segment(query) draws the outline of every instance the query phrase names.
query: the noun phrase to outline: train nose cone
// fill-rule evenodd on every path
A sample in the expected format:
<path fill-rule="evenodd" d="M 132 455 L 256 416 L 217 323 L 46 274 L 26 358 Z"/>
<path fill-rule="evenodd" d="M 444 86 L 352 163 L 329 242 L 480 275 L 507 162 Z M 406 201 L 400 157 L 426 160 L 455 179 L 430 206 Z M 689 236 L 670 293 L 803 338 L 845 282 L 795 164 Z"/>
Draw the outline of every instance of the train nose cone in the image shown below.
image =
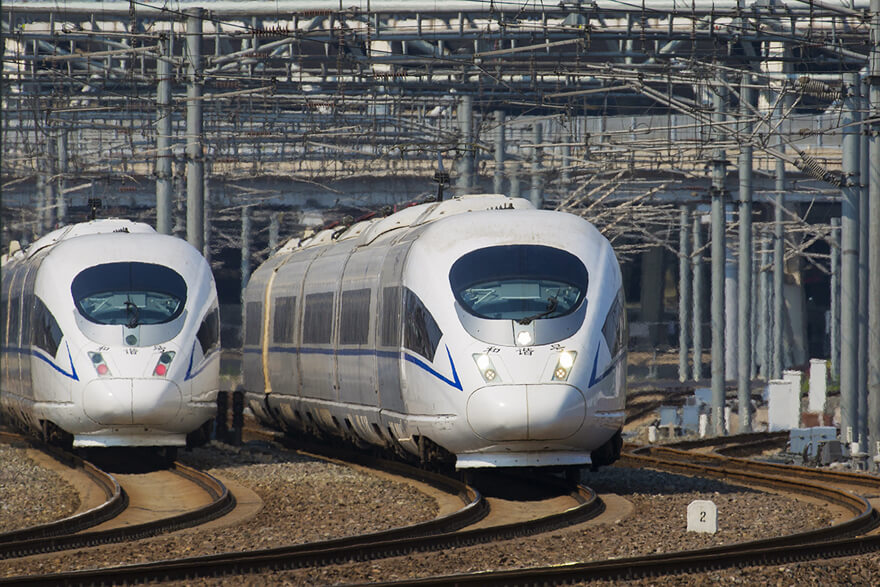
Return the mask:
<path fill-rule="evenodd" d="M 176 383 L 162 379 L 137 379 L 104 378 L 91 381 L 84 390 L 83 403 L 85 414 L 92 420 L 101 425 L 161 425 L 172 421 L 178 414 L 182 406 L 182 395 Z"/>
<path fill-rule="evenodd" d="M 570 437 L 580 429 L 584 422 L 586 404 L 583 396 L 577 388 L 564 384 L 540 384 L 536 385 L 503 385 L 480 388 L 470 396 L 467 408 L 468 422 L 476 434 L 490 441 L 561 440 Z"/>

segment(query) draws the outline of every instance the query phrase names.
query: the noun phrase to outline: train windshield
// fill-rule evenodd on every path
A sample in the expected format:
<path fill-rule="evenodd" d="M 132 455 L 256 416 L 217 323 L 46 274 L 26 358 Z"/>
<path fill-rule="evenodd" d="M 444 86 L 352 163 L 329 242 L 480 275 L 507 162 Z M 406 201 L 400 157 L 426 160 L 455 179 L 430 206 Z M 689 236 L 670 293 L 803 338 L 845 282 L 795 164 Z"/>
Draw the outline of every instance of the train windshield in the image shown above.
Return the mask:
<path fill-rule="evenodd" d="M 450 283 L 457 301 L 468 312 L 480 318 L 528 321 L 543 318 L 556 318 L 573 312 L 580 304 L 586 294 L 588 279 L 586 267 L 577 257 L 563 250 L 537 245 L 510 245 L 485 248 L 468 253 L 455 262 L 450 272 Z"/>
<path fill-rule="evenodd" d="M 160 324 L 168 322 L 180 315 L 186 302 L 187 288 L 185 281 L 178 273 L 161 265 L 138 262 L 116 262 L 99 265 L 85 269 L 73 279 L 71 290 L 77 309 L 84 317 L 93 322 L 106 325 L 125 325 L 132 328 L 142 325 Z"/>

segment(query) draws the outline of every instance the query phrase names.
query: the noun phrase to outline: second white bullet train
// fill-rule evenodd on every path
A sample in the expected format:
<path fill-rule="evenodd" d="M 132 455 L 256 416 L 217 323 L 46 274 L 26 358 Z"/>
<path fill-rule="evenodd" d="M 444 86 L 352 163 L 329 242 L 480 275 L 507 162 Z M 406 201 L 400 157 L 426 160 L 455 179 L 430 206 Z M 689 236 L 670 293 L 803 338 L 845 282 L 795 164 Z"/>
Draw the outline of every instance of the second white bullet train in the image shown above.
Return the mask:
<path fill-rule="evenodd" d="M 28 247 L 4 256 L 2 268 L 2 374 L 0 404 L 3 416 L 52 440 L 75 447 L 158 447 L 169 456 L 194 433 L 207 432 L 215 414 L 219 380 L 220 330 L 217 293 L 210 267 L 204 257 L 184 240 L 155 232 L 149 225 L 116 219 L 105 219 L 67 226 L 45 236 Z"/>
<path fill-rule="evenodd" d="M 474 195 L 411 207 L 384 218 L 357 223 L 347 228 L 324 230 L 307 239 L 289 242 L 254 273 L 247 288 L 243 372 L 247 403 L 262 422 L 295 431 L 384 447 L 425 462 L 454 463 L 456 468 L 553 466 L 574 468 L 611 464 L 620 454 L 626 387 L 626 325 L 621 273 L 610 243 L 586 220 L 566 213 L 535 210 L 527 200 L 496 195 Z"/>

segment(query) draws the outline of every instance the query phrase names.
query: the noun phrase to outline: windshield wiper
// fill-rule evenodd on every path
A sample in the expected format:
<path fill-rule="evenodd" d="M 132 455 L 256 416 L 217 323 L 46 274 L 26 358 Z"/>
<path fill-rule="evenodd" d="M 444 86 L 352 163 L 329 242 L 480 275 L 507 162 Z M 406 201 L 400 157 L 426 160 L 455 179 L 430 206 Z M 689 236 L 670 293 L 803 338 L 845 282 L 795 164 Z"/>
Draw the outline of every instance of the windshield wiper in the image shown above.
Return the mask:
<path fill-rule="evenodd" d="M 130 329 L 137 328 L 139 321 L 139 309 L 136 304 L 128 300 L 124 302 L 126 309 L 126 314 L 131 316 L 130 317 L 126 326 Z"/>
<path fill-rule="evenodd" d="M 544 311 L 529 317 L 523 318 L 516 321 L 522 325 L 526 325 L 530 324 L 533 320 L 541 318 L 546 316 L 552 313 L 556 310 L 558 303 L 556 296 L 547 298 L 548 302 L 548 308 Z"/>

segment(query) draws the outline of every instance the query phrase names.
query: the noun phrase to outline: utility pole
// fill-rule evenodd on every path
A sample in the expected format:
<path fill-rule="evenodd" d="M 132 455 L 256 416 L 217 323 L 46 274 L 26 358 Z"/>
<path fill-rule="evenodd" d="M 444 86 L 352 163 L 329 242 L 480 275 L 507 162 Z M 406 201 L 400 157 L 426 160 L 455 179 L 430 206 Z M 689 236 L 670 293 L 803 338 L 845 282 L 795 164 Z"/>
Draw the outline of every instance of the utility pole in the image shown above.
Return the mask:
<path fill-rule="evenodd" d="M 170 39 L 164 35 L 159 38 L 159 57 L 157 61 L 157 76 L 158 80 L 157 97 L 157 138 L 156 171 L 156 231 L 162 234 L 172 234 L 172 155 L 171 147 L 172 117 L 171 96 Z"/>
<path fill-rule="evenodd" d="M 871 124 L 868 129 L 870 146 L 869 169 L 869 274 L 868 313 L 869 317 L 868 336 L 868 358 L 869 362 L 868 381 L 868 393 L 869 429 L 872 445 L 871 452 L 876 469 L 880 469 L 880 0 L 870 0 L 871 19 L 870 90 Z"/>
<path fill-rule="evenodd" d="M 184 11 L 187 16 L 186 30 L 187 38 L 188 87 L 187 96 L 187 153 L 186 174 L 187 196 L 187 241 L 194 247 L 201 252 L 204 246 L 203 213 L 204 199 L 204 161 L 203 150 L 202 89 L 203 85 L 202 72 L 201 42 L 203 29 L 202 24 L 204 8 L 191 8 Z"/>
<path fill-rule="evenodd" d="M 717 146 L 713 153 L 712 173 L 711 230 L 711 320 L 712 346 L 711 367 L 712 417 L 715 436 L 724 435 L 726 430 L 724 409 L 725 404 L 724 351 L 725 317 L 724 293 L 725 281 L 725 209 L 726 150 Z M 719 83 L 715 89 L 714 97 L 713 136 L 717 145 L 723 145 L 726 137 L 722 127 L 726 120 L 727 90 L 723 83 Z M 724 72 L 718 72 L 719 82 L 724 82 Z"/>
<path fill-rule="evenodd" d="M 745 142 L 740 146 L 739 167 L 739 252 L 738 277 L 738 379 L 739 432 L 743 433 L 752 431 L 750 395 L 750 382 L 752 347 L 751 333 L 752 265 L 752 172 L 753 156 L 751 144 Z M 742 119 L 741 137 L 751 135 L 751 123 L 747 122 L 751 115 L 750 107 L 754 99 L 751 76 L 743 74 L 740 97 L 740 112 Z"/>
<path fill-rule="evenodd" d="M 691 307 L 690 282 L 690 257 L 689 253 L 690 227 L 690 211 L 688 205 L 681 205 L 680 210 L 679 239 L 679 370 L 679 380 L 683 382 L 687 380 L 688 370 L 688 332 L 689 312 Z"/>

